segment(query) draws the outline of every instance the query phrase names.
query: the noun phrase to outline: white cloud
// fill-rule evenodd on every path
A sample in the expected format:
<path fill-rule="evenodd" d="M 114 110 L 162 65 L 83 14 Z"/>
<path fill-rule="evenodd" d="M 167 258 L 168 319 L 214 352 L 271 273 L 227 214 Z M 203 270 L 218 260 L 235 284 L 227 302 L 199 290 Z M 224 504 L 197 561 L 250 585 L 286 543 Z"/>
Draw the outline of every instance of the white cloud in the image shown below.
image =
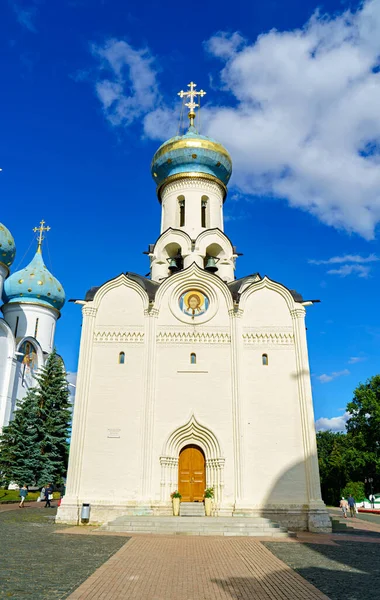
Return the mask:
<path fill-rule="evenodd" d="M 371 269 L 371 266 L 364 266 L 363 263 L 365 264 L 379 261 L 380 259 L 375 254 L 371 254 L 365 258 L 359 255 L 349 255 L 337 256 L 324 260 L 315 260 L 313 259 L 308 261 L 310 264 L 319 265 L 350 263 L 352 264 L 343 264 L 340 268 L 327 270 L 327 273 L 331 275 L 337 275 L 344 277 L 352 274 L 356 274 L 360 277 L 364 278 L 368 277 Z"/>
<path fill-rule="evenodd" d="M 363 278 L 367 278 L 370 271 L 370 267 L 359 265 L 344 265 L 338 269 L 332 269 L 327 271 L 327 274 L 334 275 L 338 275 L 342 277 L 345 277 L 354 273 Z"/>
<path fill-rule="evenodd" d="M 146 136 L 152 139 L 159 140 L 165 140 L 177 133 L 180 114 L 180 112 L 167 108 L 157 108 L 157 109 L 147 114 L 144 119 L 144 131 Z"/>
<path fill-rule="evenodd" d="M 231 55 L 241 49 L 245 44 L 245 39 L 237 32 L 232 33 L 234 34 L 229 34 L 225 32 L 219 32 L 218 34 L 212 37 L 207 41 L 205 45 L 208 51 L 215 56 L 225 59 L 229 59 Z"/>
<path fill-rule="evenodd" d="M 375 254 L 371 254 L 365 258 L 359 255 L 349 255 L 337 256 L 330 258 L 326 260 L 309 260 L 308 263 L 318 265 L 327 264 L 352 263 L 363 263 L 376 262 L 380 260 Z"/>
<path fill-rule="evenodd" d="M 100 62 L 102 76 L 105 70 L 108 74 L 99 78 L 96 83 L 96 92 L 108 120 L 114 125 L 129 125 L 138 118 L 142 118 L 146 113 L 152 109 L 155 102 L 160 100 L 156 80 L 156 73 L 153 67 L 153 58 L 147 49 L 136 50 L 125 41 L 116 39 L 110 39 L 102 46 L 92 45 L 92 53 Z"/>
<path fill-rule="evenodd" d="M 325 417 L 320 418 L 315 422 L 315 426 L 317 431 L 326 431 L 330 430 L 334 432 L 340 432 L 345 431 L 345 426 L 351 415 L 346 411 L 343 415 L 335 417 L 329 418 L 323 418 Z"/>
<path fill-rule="evenodd" d="M 332 372 L 331 374 L 323 374 L 319 376 L 317 376 L 317 378 L 320 382 L 321 383 L 327 383 L 337 378 L 342 376 L 346 376 L 350 374 L 350 372 L 348 369 L 344 369 L 344 370 L 336 372 Z"/>
<path fill-rule="evenodd" d="M 364 357 L 350 357 L 349 361 L 348 359 L 348 364 L 354 364 L 365 361 L 367 359 Z"/>
<path fill-rule="evenodd" d="M 36 7 L 30 6 L 29 8 L 25 8 L 21 6 L 17 3 L 12 0 L 9 0 L 9 3 L 13 10 L 20 25 L 21 25 L 27 29 L 31 32 L 36 33 L 37 31 L 33 21 L 35 17 L 36 13 Z"/>
<path fill-rule="evenodd" d="M 316 12 L 302 28 L 283 32 L 274 30 L 262 34 L 254 42 L 246 40 L 237 32 L 230 34 L 220 31 L 205 43 L 206 50 L 223 62 L 220 87 L 232 98 L 232 105 L 223 106 L 216 93 L 210 99 L 221 103 L 217 106 L 204 105 L 202 118 L 204 132 L 225 144 L 233 157 L 234 167 L 233 183 L 240 192 L 250 195 L 271 195 L 313 214 L 325 224 L 359 234 L 368 239 L 373 239 L 380 212 L 380 0 L 365 0 L 355 12 L 347 11 L 332 17 Z M 179 106 L 165 108 L 160 100 L 152 57 L 148 49 L 136 50 L 123 40 L 111 39 L 102 47 L 93 47 L 93 52 L 110 74 L 97 80 L 96 91 L 107 117 L 113 125 L 129 125 L 139 117 L 143 122 L 144 134 L 153 139 L 166 139 L 177 132 Z M 351 269 L 363 278 L 366 271 Z"/>
<path fill-rule="evenodd" d="M 218 107 L 208 111 L 208 133 L 226 144 L 234 160 L 235 182 L 243 192 L 254 194 L 271 194 L 315 215 L 326 224 L 356 232 L 369 239 L 374 236 L 374 229 L 380 218 L 380 75 L 378 71 L 380 50 L 380 0 L 368 0 L 356 13 L 348 11 L 332 18 L 316 13 L 302 29 L 285 32 L 273 30 L 258 37 L 255 43 L 236 44 L 236 35 L 218 34 L 209 40 L 207 47 L 210 52 L 226 62 L 221 74 L 223 86 L 238 100 L 236 107 Z"/>

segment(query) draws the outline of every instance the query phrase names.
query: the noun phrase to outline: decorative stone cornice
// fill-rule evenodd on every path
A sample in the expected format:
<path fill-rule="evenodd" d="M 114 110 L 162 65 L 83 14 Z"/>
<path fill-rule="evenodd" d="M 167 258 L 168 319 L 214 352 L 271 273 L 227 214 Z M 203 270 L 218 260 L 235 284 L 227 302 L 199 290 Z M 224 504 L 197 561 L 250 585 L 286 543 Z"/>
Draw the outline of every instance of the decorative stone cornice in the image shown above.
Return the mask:
<path fill-rule="evenodd" d="M 214 344 L 221 343 L 228 344 L 231 340 L 230 334 L 222 332 L 189 332 L 191 331 L 177 332 L 170 331 L 168 332 L 159 332 L 156 337 L 157 343 L 199 343 Z"/>
<path fill-rule="evenodd" d="M 290 311 L 290 313 L 293 319 L 301 319 L 305 316 L 306 312 L 305 308 L 303 307 L 299 307 L 301 308 L 296 308 Z"/>
<path fill-rule="evenodd" d="M 158 317 L 159 313 L 159 310 L 156 308 L 152 306 L 149 307 L 149 308 L 144 311 L 144 315 L 148 317 Z"/>
<path fill-rule="evenodd" d="M 90 317 L 95 317 L 97 313 L 97 308 L 92 306 L 83 305 L 82 312 L 83 316 Z"/>
<path fill-rule="evenodd" d="M 261 344 L 290 345 L 294 344 L 294 334 L 289 332 L 246 332 L 242 334 L 243 340 L 245 344 Z"/>
<path fill-rule="evenodd" d="M 205 193 L 207 191 L 217 193 L 223 198 L 223 192 L 225 192 L 225 186 L 215 178 L 202 173 L 199 174 L 196 173 L 192 174 L 177 174 L 174 179 L 163 185 L 161 189 L 161 195 L 163 202 L 167 194 L 168 194 L 186 189 L 197 189 L 201 188 Z"/>
<path fill-rule="evenodd" d="M 99 343 L 142 343 L 144 342 L 144 333 L 140 331 L 94 331 L 94 342 Z"/>

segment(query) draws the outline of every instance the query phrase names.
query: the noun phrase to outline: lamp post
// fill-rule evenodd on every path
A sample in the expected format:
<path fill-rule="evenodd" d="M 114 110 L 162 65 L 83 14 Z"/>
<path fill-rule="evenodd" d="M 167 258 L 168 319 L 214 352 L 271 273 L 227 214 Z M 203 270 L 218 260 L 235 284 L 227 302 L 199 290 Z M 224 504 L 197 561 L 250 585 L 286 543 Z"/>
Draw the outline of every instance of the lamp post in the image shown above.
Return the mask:
<path fill-rule="evenodd" d="M 371 495 L 371 505 L 372 509 L 374 509 L 373 492 L 373 479 L 372 477 L 368 477 L 366 478 L 365 479 L 365 483 L 370 485 Z"/>

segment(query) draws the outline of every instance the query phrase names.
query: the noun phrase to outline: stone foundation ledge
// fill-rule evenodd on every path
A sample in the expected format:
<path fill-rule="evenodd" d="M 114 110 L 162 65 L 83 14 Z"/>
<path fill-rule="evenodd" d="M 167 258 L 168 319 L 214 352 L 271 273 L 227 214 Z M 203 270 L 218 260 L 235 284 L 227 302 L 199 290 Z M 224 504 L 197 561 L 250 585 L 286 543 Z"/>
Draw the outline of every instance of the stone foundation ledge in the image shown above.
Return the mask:
<path fill-rule="evenodd" d="M 292 531 L 308 531 L 318 533 L 331 533 L 332 529 L 331 520 L 325 507 L 318 507 L 318 508 L 303 506 L 293 506 L 287 507 L 276 507 L 276 506 L 256 508 L 243 507 L 235 508 L 232 516 L 239 517 L 264 517 Z"/>
<path fill-rule="evenodd" d="M 94 502 L 89 502 L 90 506 L 90 517 L 88 525 L 102 525 L 114 520 L 121 516 L 171 516 L 173 513 L 172 504 L 168 503 L 164 505 L 158 504 L 122 503 L 115 504 Z M 58 509 L 56 519 L 57 523 L 77 525 L 81 525 L 81 515 L 82 503 L 69 502 L 64 500 Z"/>
<path fill-rule="evenodd" d="M 264 517 L 292 531 L 307 531 L 319 533 L 331 533 L 331 521 L 326 508 L 313 508 L 305 506 L 293 506 L 287 507 L 263 507 L 259 508 L 245 507 L 214 507 L 212 516 L 249 518 Z M 172 506 L 170 502 L 162 504 L 123 503 L 117 504 L 90 502 L 90 525 L 101 525 L 109 523 L 122 516 L 172 516 Z M 56 522 L 66 524 L 81 525 L 81 513 L 82 503 L 63 501 L 57 512 Z"/>

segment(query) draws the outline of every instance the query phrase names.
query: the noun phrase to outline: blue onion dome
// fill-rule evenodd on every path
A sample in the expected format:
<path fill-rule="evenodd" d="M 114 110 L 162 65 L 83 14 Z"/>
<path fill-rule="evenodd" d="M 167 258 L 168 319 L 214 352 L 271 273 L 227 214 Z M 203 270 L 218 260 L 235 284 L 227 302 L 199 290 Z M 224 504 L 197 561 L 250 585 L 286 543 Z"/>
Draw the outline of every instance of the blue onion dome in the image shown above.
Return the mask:
<path fill-rule="evenodd" d="M 59 311 L 63 307 L 65 300 L 65 294 L 62 286 L 58 280 L 50 273 L 44 263 L 41 251 L 39 247 L 34 257 L 27 267 L 14 273 L 5 281 L 4 286 L 3 299 L 4 303 L 26 303 L 39 304 Z"/>
<path fill-rule="evenodd" d="M 230 155 L 220 143 L 208 137 L 198 134 L 194 126 L 190 126 L 186 134 L 171 138 L 159 147 L 153 158 L 151 166 L 151 173 L 157 185 L 157 191 L 160 196 L 160 190 L 164 184 L 183 176 L 192 176 L 201 174 L 208 178 L 217 180 L 225 188 L 231 176 L 232 170 L 232 163 Z"/>
<path fill-rule="evenodd" d="M 8 229 L 4 225 L 0 223 L 0 264 L 6 266 L 8 270 L 12 264 L 15 258 L 16 250 L 15 243 L 13 237 Z"/>

